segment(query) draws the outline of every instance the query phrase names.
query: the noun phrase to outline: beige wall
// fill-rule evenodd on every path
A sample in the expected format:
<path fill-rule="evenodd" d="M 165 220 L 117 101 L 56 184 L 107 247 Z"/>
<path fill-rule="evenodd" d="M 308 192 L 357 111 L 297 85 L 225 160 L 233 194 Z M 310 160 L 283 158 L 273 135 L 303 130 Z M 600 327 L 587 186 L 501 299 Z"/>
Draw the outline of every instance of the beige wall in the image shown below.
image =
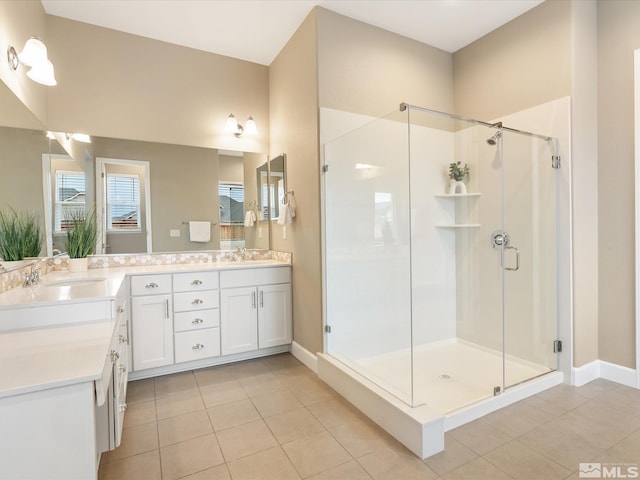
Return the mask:
<path fill-rule="evenodd" d="M 40 218 L 44 233 L 44 208 L 42 170 L 42 154 L 49 153 L 49 142 L 43 131 L 0 127 L 0 163 L 2 170 L 0 177 L 0 210 L 8 212 L 11 207 L 17 211 L 27 211 L 36 213 Z"/>
<path fill-rule="evenodd" d="M 47 124 L 47 112 L 46 95 L 50 88 L 35 83 L 26 76 L 27 69 L 22 65 L 15 71 L 11 70 L 8 64 L 6 56 L 7 49 L 12 45 L 19 54 L 30 37 L 35 36 L 41 39 L 48 45 L 50 39 L 47 29 L 47 17 L 40 1 L 34 0 L 22 0 L 20 1 L 0 1 L 0 52 L 2 52 L 2 61 L 0 61 L 0 78 L 8 87 L 31 111 L 43 124 Z"/>
<path fill-rule="evenodd" d="M 598 160 L 597 149 L 598 141 L 597 108 L 597 10 L 595 0 L 572 1 L 571 18 L 572 71 L 571 98 L 572 117 L 571 134 L 572 139 L 571 152 L 572 163 L 571 176 L 572 195 L 573 261 L 573 270 L 574 366 L 579 367 L 599 358 L 598 343 L 599 309 L 598 282 L 598 216 L 593 214 L 598 210 Z"/>
<path fill-rule="evenodd" d="M 452 55 L 444 51 L 338 14 L 319 7 L 318 11 L 318 44 L 319 106 L 378 117 L 399 109 L 399 103 L 405 102 L 447 112 L 453 111 Z"/>
<path fill-rule="evenodd" d="M 189 241 L 188 226 L 181 223 L 193 220 L 205 220 L 218 223 L 218 182 L 217 151 L 213 149 L 172 145 L 157 143 L 94 137 L 92 145 L 92 154 L 97 157 L 127 160 L 148 161 L 150 165 L 151 221 L 153 233 L 153 252 L 217 249 L 219 245 L 219 229 L 217 225 L 212 231 L 211 243 L 195 243 Z M 180 229 L 181 237 L 169 237 L 169 229 Z"/>
<path fill-rule="evenodd" d="M 635 368 L 635 319 L 634 217 L 634 171 L 633 52 L 640 47 L 640 3 L 616 0 L 598 1 L 598 188 L 600 193 L 598 209 L 599 227 L 599 352 L 601 360 Z"/>
<path fill-rule="evenodd" d="M 270 72 L 271 158 L 283 153 L 287 153 L 287 189 L 294 190 L 297 207 L 297 214 L 294 223 L 287 226 L 287 240 L 282 237 L 282 226 L 272 223 L 272 249 L 293 252 L 292 300 L 293 304 L 294 340 L 313 353 L 322 351 L 322 297 L 320 207 L 320 166 L 318 148 L 318 93 L 316 39 L 317 31 L 316 10 L 309 15 L 270 66 Z"/>
<path fill-rule="evenodd" d="M 566 0 L 547 1 L 468 46 L 453 54 L 453 77 L 455 104 L 454 113 L 486 121 L 556 99 L 571 95 L 571 46 L 570 29 L 571 2 Z"/>
<path fill-rule="evenodd" d="M 48 102 L 49 119 L 47 126 L 50 130 L 80 132 L 99 136 L 255 152 L 267 152 L 269 135 L 269 106 L 268 67 L 57 17 L 48 16 L 49 56 L 56 67 L 58 86 L 49 91 Z M 226 118 L 233 112 L 241 124 L 251 114 L 258 126 L 258 137 L 245 136 L 239 139 L 225 132 Z"/>

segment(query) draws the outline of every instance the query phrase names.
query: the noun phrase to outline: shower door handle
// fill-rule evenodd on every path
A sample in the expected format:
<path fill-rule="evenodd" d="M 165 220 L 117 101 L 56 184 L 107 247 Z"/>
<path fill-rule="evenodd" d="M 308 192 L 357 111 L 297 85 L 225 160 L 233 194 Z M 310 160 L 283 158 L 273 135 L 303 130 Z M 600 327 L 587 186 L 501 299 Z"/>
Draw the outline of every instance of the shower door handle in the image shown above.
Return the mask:
<path fill-rule="evenodd" d="M 514 250 L 515 252 L 515 261 L 516 259 L 515 267 L 509 267 L 505 266 L 504 268 L 505 270 L 512 271 L 518 271 L 520 267 L 520 252 L 518 248 L 511 246 L 506 246 L 504 247 L 505 253 L 505 264 L 506 266 L 506 251 L 509 250 Z"/>

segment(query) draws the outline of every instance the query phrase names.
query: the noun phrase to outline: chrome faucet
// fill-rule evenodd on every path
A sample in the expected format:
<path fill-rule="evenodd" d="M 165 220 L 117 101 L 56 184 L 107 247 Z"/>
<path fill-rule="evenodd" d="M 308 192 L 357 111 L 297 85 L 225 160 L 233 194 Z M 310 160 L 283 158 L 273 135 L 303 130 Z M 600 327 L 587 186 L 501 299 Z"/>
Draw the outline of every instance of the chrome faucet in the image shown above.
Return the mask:
<path fill-rule="evenodd" d="M 39 284 L 40 278 L 40 269 L 33 266 L 31 266 L 30 271 L 25 273 L 25 279 L 23 285 L 24 288 L 33 286 Z"/>

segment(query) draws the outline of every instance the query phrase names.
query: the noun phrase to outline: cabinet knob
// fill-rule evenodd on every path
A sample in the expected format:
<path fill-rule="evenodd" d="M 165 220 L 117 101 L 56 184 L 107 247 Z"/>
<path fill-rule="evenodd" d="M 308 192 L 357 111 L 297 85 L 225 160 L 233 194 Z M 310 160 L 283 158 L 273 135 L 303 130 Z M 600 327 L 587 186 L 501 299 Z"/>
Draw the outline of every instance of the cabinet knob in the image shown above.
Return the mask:
<path fill-rule="evenodd" d="M 126 403 L 121 403 L 123 404 L 120 404 L 119 408 L 120 412 L 125 412 L 127 409 L 128 408 Z"/>
<path fill-rule="evenodd" d="M 198 286 L 198 285 L 202 285 L 204 283 L 201 280 L 197 279 L 196 279 L 191 282 L 191 285 Z"/>
<path fill-rule="evenodd" d="M 119 372 L 122 373 L 126 372 L 126 367 L 123 365 L 119 365 L 118 368 Z"/>
<path fill-rule="evenodd" d="M 205 345 L 198 343 L 194 345 L 193 344 L 192 349 L 197 350 L 201 349 L 205 347 Z"/>
<path fill-rule="evenodd" d="M 201 324 L 205 321 L 204 320 L 200 318 L 197 318 L 191 321 L 192 324 Z"/>
<path fill-rule="evenodd" d="M 113 349 L 110 353 L 111 358 L 112 362 L 114 362 L 120 358 L 118 351 L 114 350 Z"/>
<path fill-rule="evenodd" d="M 195 305 L 199 305 L 203 303 L 204 303 L 203 300 L 197 298 L 195 299 L 191 302 L 191 303 Z"/>
<path fill-rule="evenodd" d="M 119 343 L 125 343 L 127 342 L 127 338 L 125 336 L 121 335 L 119 335 L 118 338 Z"/>
<path fill-rule="evenodd" d="M 124 313 L 124 307 L 122 306 L 117 306 L 116 309 L 117 313 Z"/>
<path fill-rule="evenodd" d="M 158 288 L 158 284 L 154 282 L 150 282 L 145 285 L 145 288 Z"/>

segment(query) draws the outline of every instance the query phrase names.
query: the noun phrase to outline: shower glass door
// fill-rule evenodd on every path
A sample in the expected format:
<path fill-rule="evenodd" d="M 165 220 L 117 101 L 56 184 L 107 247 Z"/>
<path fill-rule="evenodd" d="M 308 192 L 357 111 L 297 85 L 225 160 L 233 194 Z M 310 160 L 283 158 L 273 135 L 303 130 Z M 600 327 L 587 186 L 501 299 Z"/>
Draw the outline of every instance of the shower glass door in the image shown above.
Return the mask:
<path fill-rule="evenodd" d="M 509 243 L 502 248 L 504 289 L 504 330 L 503 334 L 504 384 L 506 388 L 557 369 L 557 355 L 554 351 L 554 342 L 557 338 L 556 211 L 557 170 L 552 167 L 554 141 L 535 135 L 504 129 L 501 141 L 503 172 L 503 204 L 504 228 L 509 237 Z"/>

